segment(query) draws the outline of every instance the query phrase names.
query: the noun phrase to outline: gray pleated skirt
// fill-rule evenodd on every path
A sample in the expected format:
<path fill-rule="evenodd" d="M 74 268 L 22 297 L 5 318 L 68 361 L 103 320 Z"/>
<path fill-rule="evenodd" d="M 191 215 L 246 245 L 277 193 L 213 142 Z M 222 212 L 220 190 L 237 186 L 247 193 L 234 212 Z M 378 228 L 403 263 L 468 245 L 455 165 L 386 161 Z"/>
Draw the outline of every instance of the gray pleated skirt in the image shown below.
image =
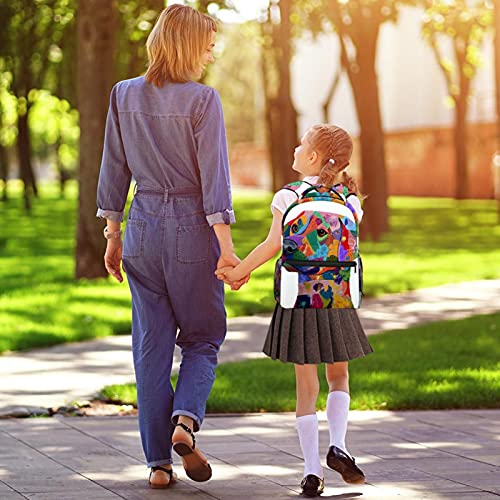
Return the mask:
<path fill-rule="evenodd" d="M 284 309 L 277 303 L 262 352 L 273 359 L 300 364 L 311 364 L 330 363 L 350 360 L 362 357 L 373 352 L 355 309 Z"/>

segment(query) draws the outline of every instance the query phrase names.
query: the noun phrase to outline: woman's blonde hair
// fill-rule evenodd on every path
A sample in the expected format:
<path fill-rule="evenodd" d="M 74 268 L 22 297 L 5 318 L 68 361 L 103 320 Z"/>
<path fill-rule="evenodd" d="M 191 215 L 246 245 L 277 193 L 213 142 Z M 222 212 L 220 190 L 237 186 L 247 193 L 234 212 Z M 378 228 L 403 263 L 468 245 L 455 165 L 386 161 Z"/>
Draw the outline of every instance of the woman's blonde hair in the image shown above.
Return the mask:
<path fill-rule="evenodd" d="M 146 44 L 149 61 L 149 66 L 145 75 L 146 81 L 160 87 L 167 81 L 176 82 L 185 82 L 197 77 L 201 69 L 201 60 L 210 43 L 212 31 L 217 31 L 217 25 L 215 20 L 209 16 L 201 13 L 190 7 L 174 3 L 162 11 L 149 36 Z"/>
<path fill-rule="evenodd" d="M 317 184 L 322 184 L 330 186 L 341 183 L 347 186 L 350 191 L 362 197 L 358 186 L 355 180 L 344 171 L 349 164 L 353 149 L 353 142 L 349 134 L 341 128 L 334 125 L 326 124 L 312 126 L 307 133 L 307 139 L 312 148 L 319 156 L 322 167 Z"/>

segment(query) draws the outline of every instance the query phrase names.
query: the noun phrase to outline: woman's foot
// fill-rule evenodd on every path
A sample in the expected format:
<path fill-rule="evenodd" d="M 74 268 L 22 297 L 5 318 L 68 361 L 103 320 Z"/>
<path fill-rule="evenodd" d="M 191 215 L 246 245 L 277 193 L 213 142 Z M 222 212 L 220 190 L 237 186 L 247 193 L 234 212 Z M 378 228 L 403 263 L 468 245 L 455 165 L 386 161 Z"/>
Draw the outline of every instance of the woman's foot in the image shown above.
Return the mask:
<path fill-rule="evenodd" d="M 149 479 L 149 484 L 152 489 L 163 489 L 167 488 L 172 484 L 176 482 L 177 478 L 177 474 L 173 471 L 171 466 L 167 465 L 163 466 L 155 466 L 151 468 Z"/>
<path fill-rule="evenodd" d="M 188 477 L 193 480 L 199 482 L 208 481 L 211 477 L 212 471 L 207 459 L 196 446 L 194 433 L 190 427 L 182 423 L 176 424 L 172 439 L 173 448 L 176 453 L 181 456 L 184 468 Z"/>
<path fill-rule="evenodd" d="M 364 474 L 361 470 L 355 463 L 355 459 L 336 446 L 330 446 L 329 451 L 326 458 L 327 464 L 329 468 L 336 471 L 341 474 L 342 477 L 345 482 L 351 484 L 362 484 L 365 482 L 365 478 Z"/>
<path fill-rule="evenodd" d="M 324 480 L 313 474 L 310 474 L 303 478 L 301 485 L 302 490 L 301 494 L 309 497 L 313 497 L 318 496 L 322 494 L 324 490 Z"/>

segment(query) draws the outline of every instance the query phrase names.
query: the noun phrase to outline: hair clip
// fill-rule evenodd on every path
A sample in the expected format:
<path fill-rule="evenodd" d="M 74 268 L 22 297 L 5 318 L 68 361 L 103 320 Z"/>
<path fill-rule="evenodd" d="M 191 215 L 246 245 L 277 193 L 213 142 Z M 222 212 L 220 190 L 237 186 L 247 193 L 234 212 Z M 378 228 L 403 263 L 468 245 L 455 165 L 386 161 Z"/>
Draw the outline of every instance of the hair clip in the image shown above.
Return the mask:
<path fill-rule="evenodd" d="M 332 159 L 327 160 L 333 165 L 335 165 L 335 161 L 336 160 Z"/>

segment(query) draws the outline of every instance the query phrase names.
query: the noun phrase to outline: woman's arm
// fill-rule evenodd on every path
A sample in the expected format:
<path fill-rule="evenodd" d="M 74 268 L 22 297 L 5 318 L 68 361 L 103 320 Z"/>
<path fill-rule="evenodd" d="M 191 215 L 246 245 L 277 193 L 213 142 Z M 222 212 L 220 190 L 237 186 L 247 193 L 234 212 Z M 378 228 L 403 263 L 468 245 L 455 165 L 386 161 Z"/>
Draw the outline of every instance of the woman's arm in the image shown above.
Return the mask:
<path fill-rule="evenodd" d="M 239 264 L 232 270 L 224 272 L 220 270 L 216 273 L 220 279 L 226 278 L 230 282 L 238 281 L 243 279 L 251 273 L 255 269 L 274 257 L 281 247 L 281 238 L 282 230 L 281 226 L 283 214 L 273 206 L 273 220 L 268 235 L 265 240 L 261 243 Z"/>

